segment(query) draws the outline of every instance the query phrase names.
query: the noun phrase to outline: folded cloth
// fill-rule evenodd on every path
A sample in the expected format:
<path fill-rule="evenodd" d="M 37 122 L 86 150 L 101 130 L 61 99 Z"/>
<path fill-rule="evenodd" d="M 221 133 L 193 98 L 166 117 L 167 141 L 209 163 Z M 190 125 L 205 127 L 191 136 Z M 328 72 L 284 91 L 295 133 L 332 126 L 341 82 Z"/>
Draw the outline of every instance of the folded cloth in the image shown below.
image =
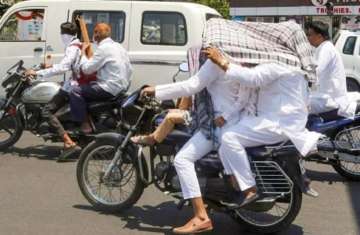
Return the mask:
<path fill-rule="evenodd" d="M 315 68 L 316 66 L 313 60 L 313 51 L 303 30 L 297 23 L 290 21 L 279 23 L 243 22 L 239 22 L 216 18 L 208 20 L 203 38 L 203 48 L 213 46 L 219 48 L 231 62 L 239 64 L 252 64 L 275 63 L 291 67 L 297 70 L 301 69 L 304 73 L 309 81 L 313 83 L 316 82 Z"/>

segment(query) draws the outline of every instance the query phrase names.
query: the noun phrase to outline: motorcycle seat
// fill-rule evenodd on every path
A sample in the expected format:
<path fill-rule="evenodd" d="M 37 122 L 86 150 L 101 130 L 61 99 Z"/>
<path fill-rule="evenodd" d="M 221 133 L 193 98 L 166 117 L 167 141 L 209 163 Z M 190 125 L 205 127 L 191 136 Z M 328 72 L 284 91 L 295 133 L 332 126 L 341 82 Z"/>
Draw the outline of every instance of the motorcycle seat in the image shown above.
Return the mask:
<path fill-rule="evenodd" d="M 119 103 L 119 100 L 123 100 L 123 98 L 127 96 L 125 95 L 127 94 L 121 93 L 120 94 L 110 99 L 106 100 L 97 101 L 93 101 L 88 103 L 88 108 L 90 109 L 99 107 L 103 106 L 116 104 Z"/>
<path fill-rule="evenodd" d="M 329 111 L 317 114 L 311 114 L 309 117 L 309 118 L 318 117 L 322 118 L 323 122 L 329 122 L 341 119 L 344 119 L 344 117 L 338 115 L 338 109 L 334 109 Z M 360 112 L 360 101 L 358 101 L 357 104 L 356 110 L 355 112 L 356 114 Z"/>
<path fill-rule="evenodd" d="M 181 144 L 183 144 L 189 140 L 192 136 L 192 134 L 187 131 L 186 127 L 183 129 L 182 129 L 178 127 L 170 133 L 165 139 L 162 143 L 165 144 L 174 145 L 174 143 Z"/>
<path fill-rule="evenodd" d="M 318 116 L 320 116 L 323 120 L 324 122 L 328 122 L 336 120 L 343 118 L 344 117 L 339 116 L 338 113 L 338 109 L 333 109 L 335 110 L 332 110 L 318 114 Z"/>

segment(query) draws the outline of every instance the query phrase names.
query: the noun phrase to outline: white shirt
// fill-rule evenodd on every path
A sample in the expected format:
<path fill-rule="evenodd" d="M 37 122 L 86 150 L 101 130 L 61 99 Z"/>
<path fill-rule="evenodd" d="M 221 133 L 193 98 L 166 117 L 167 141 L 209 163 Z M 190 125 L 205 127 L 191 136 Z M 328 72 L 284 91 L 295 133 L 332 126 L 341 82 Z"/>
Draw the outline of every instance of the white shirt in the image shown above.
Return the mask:
<path fill-rule="evenodd" d="M 74 37 L 70 44 L 66 46 L 65 51 L 64 57 L 63 58 L 59 64 L 55 64 L 50 68 L 37 71 L 36 74 L 41 78 L 48 78 L 56 75 L 60 75 L 72 70 L 73 66 L 76 66 L 76 64 L 79 60 L 80 59 L 81 51 L 79 47 L 74 45 L 81 45 L 81 42 L 75 37 Z M 63 90 L 68 91 L 69 91 L 71 86 L 77 85 L 76 78 L 71 78 L 67 80 L 66 80 L 62 88 Z"/>
<path fill-rule="evenodd" d="M 86 58 L 86 56 L 82 56 L 80 64 L 82 71 L 86 74 L 91 74 L 95 72 L 97 73 L 97 82 L 101 88 L 115 96 L 122 92 L 126 91 L 130 85 L 130 79 L 132 72 L 132 68 L 129 57 L 127 52 L 119 43 L 115 42 L 110 38 L 106 38 L 100 42 L 95 52 L 93 57 L 90 59 Z"/>
<path fill-rule="evenodd" d="M 347 94 L 346 80 L 345 69 L 340 55 L 334 46 L 330 41 L 325 41 L 317 47 L 315 51 L 315 60 L 317 64 L 316 73 L 317 71 L 318 80 L 314 92 L 311 93 L 310 100 L 311 113 L 320 113 L 339 108 L 338 114 L 341 116 L 353 118 L 356 110 L 356 102 L 351 102 Z"/>
<path fill-rule="evenodd" d="M 253 88 L 260 87 L 257 104 L 257 113 L 259 118 L 263 118 L 265 120 L 257 126 L 253 126 L 254 132 L 258 128 L 268 128 L 275 132 L 288 137 L 294 144 L 302 155 L 305 155 L 316 146 L 317 141 L 321 134 L 314 132 L 309 132 L 305 127 L 307 122 L 308 112 L 307 106 L 308 96 L 307 82 L 304 77 L 301 71 L 296 71 L 286 67 L 272 63 L 267 64 L 262 64 L 252 68 L 243 67 L 238 65 L 230 64 L 226 74 L 227 79 L 239 81 L 241 85 Z"/>
<path fill-rule="evenodd" d="M 238 121 L 241 111 L 244 111 L 250 101 L 251 89 L 240 86 L 239 82 L 227 79 L 224 78 L 225 73 L 216 65 L 209 60 L 200 68 L 198 73 L 185 81 L 169 84 L 155 86 L 155 97 L 161 100 L 174 99 L 180 97 L 187 97 L 196 94 L 206 87 L 211 97 L 214 107 L 215 117 L 219 117 L 222 116 L 226 121 L 231 122 Z"/>

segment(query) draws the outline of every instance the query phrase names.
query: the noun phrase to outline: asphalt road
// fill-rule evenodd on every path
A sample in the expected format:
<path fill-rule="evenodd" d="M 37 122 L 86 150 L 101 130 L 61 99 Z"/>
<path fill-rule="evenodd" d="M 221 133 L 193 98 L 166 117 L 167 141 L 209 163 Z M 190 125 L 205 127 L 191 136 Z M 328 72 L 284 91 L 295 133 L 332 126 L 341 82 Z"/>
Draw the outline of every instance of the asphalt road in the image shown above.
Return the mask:
<path fill-rule="evenodd" d="M 171 227 L 181 225 L 191 216 L 191 210 L 187 208 L 179 212 L 173 202 L 171 197 L 164 195 L 153 187 L 147 188 L 141 199 L 135 207 L 122 214 L 104 214 L 93 210 L 81 194 L 78 188 L 75 176 L 76 162 L 57 163 L 55 159 L 59 153 L 60 149 L 59 145 L 46 144 L 40 139 L 26 132 L 25 134 L 16 146 L 5 153 L 0 153 L 0 235 L 54 235 L 62 234 L 71 235 L 96 235 L 155 234 L 171 234 Z M 319 198 L 314 199 L 304 196 L 301 212 L 290 228 L 282 233 L 288 235 L 340 235 L 360 235 L 360 182 L 347 182 L 333 171 L 332 167 L 316 164 L 307 164 L 310 176 L 313 180 L 313 185 L 320 194 Z M 216 213 L 212 215 L 215 227 L 214 231 L 206 234 L 246 234 L 239 225 L 223 214 Z"/>

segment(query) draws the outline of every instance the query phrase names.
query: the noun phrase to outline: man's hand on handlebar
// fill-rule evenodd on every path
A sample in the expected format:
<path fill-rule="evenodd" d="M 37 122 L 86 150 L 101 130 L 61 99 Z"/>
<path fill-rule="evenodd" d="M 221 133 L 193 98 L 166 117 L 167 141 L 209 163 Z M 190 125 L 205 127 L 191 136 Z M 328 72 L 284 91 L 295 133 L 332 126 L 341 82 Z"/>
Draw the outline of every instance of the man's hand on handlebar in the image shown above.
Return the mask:
<path fill-rule="evenodd" d="M 142 89 L 141 94 L 140 92 L 141 97 L 154 97 L 155 95 L 155 87 L 150 86 L 148 87 L 144 87 L 146 88 Z"/>
<path fill-rule="evenodd" d="M 36 71 L 32 70 L 33 69 L 29 69 L 25 71 L 25 76 L 30 76 L 35 77 L 36 75 Z"/>

